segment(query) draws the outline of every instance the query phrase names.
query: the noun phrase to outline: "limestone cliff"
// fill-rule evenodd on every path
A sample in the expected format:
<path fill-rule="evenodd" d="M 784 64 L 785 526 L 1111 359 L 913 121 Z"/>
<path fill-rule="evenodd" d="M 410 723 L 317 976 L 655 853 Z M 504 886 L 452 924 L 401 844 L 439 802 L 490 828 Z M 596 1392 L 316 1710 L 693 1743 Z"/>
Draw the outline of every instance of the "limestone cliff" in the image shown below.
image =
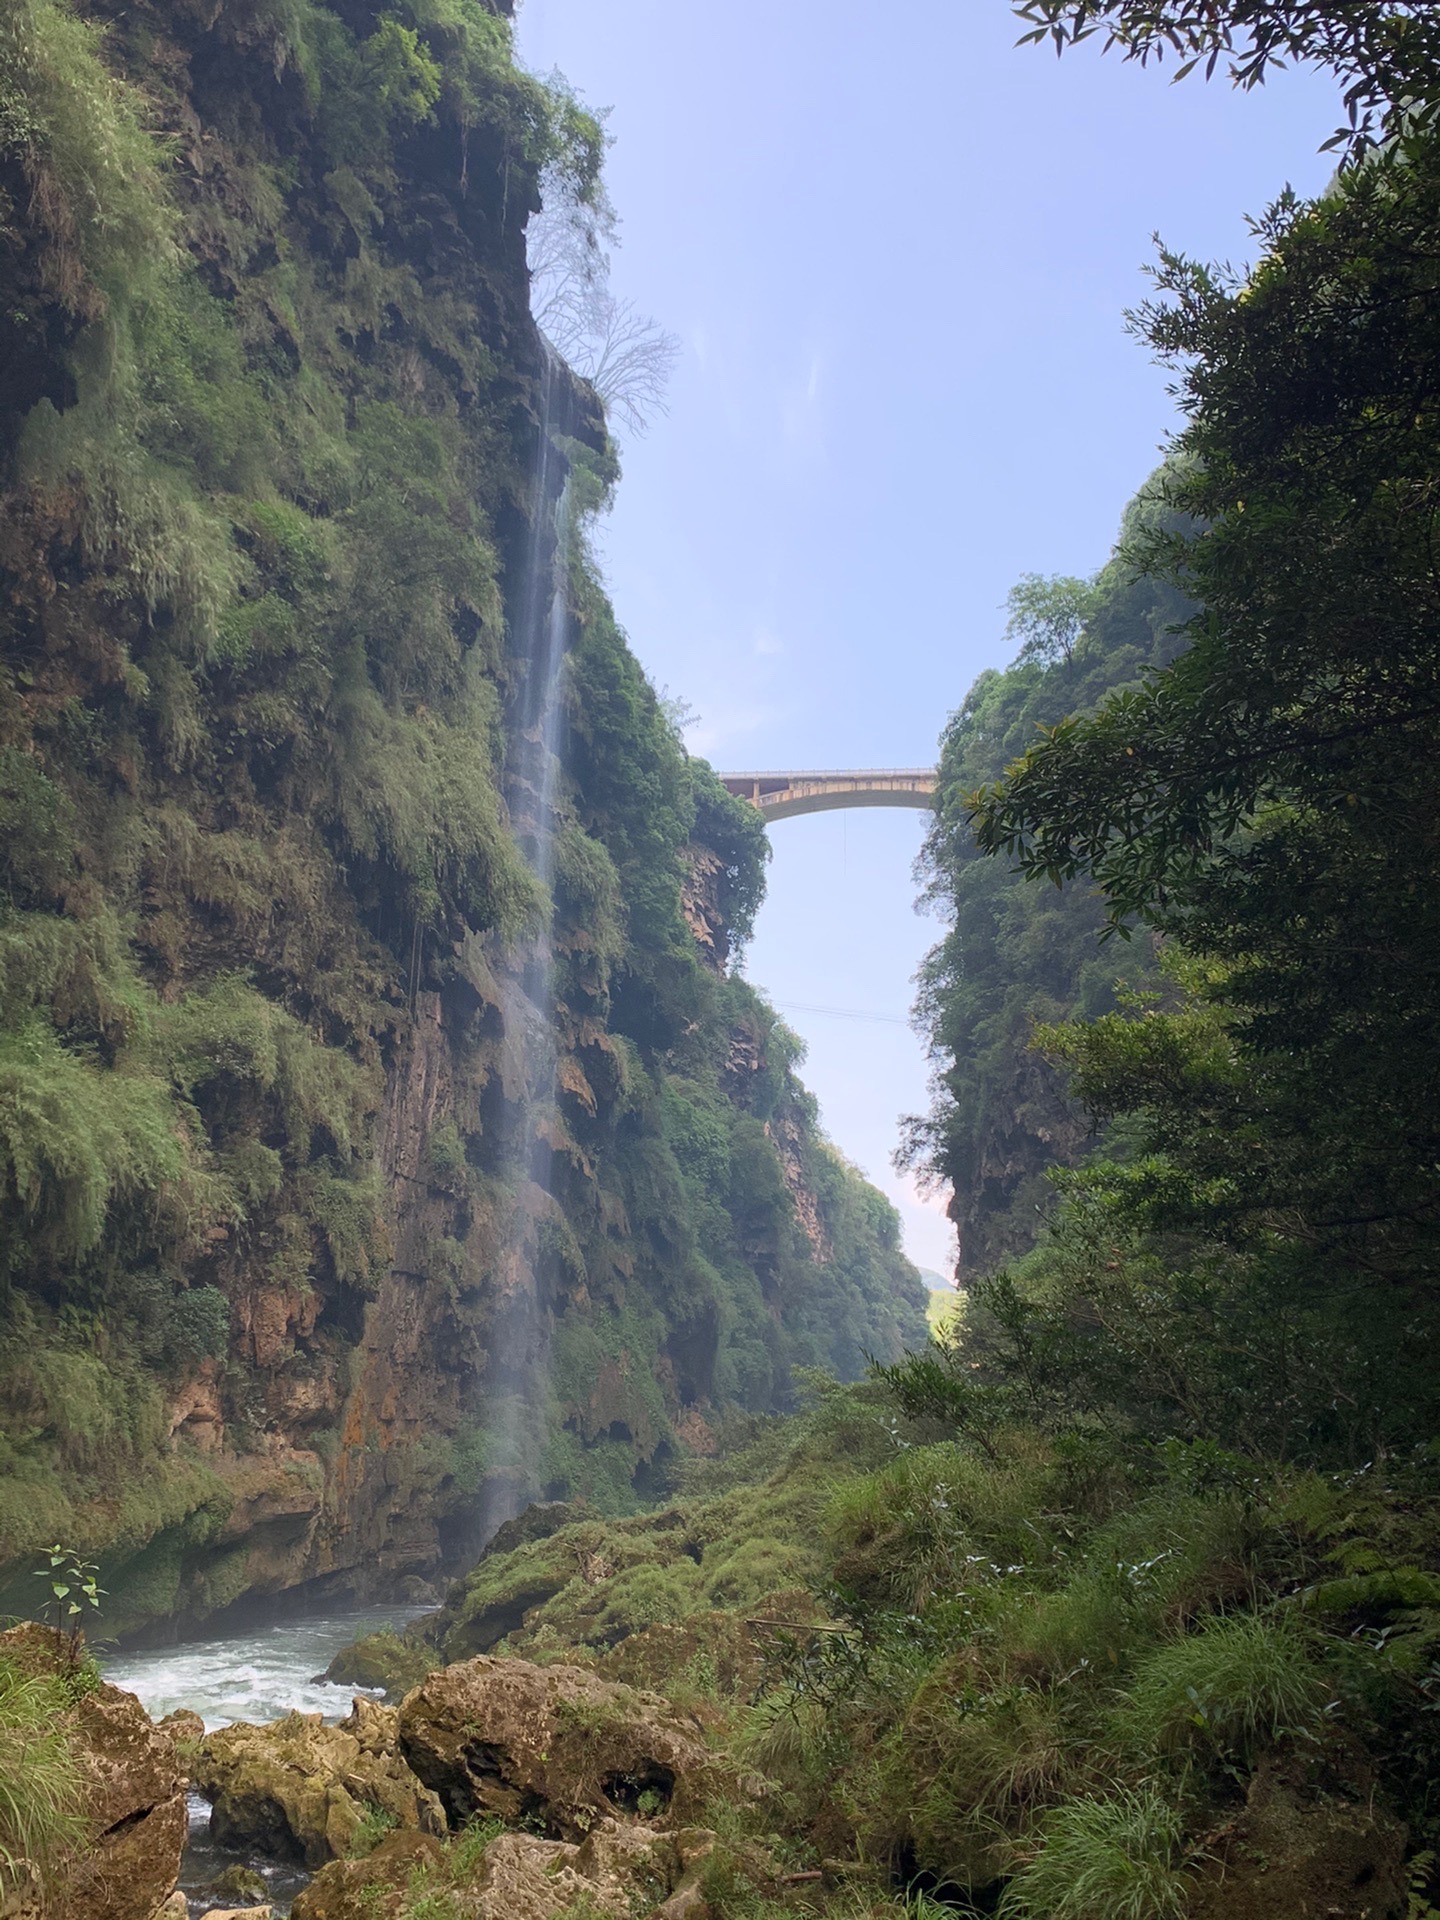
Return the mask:
<path fill-rule="evenodd" d="M 595 189 L 600 130 L 570 97 L 515 68 L 503 9 L 474 0 L 15 1 L 0 21 L 0 1455 L 0 1604 L 25 1605 L 28 1557 L 57 1536 L 102 1554 L 113 1631 L 156 1630 L 283 1590 L 412 1591 L 469 1552 L 496 1517 L 537 1491 L 624 1509 L 663 1482 L 666 1459 L 725 1405 L 783 1405 L 795 1361 L 848 1371 L 922 1333 L 921 1293 L 888 1208 L 821 1142 L 784 1028 L 724 963 L 759 901 L 763 834 L 673 734 L 582 554 L 556 557 L 553 509 L 567 473 L 582 512 L 603 498 L 615 468 L 596 396 L 548 361 L 529 314 L 523 230 L 545 183 L 581 208 Z M 563 571 L 565 670 L 553 858 L 537 880 L 523 604 L 537 565 Z"/>

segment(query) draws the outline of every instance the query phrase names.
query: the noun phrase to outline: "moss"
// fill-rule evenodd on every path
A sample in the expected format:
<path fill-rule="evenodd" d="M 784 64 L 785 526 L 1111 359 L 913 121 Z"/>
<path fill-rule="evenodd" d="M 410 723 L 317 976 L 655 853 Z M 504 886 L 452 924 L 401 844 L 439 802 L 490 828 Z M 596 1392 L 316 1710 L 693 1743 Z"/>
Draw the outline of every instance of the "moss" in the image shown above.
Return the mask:
<path fill-rule="evenodd" d="M 381 1690 L 387 1699 L 394 1701 L 422 1682 L 439 1663 L 438 1653 L 418 1637 L 384 1631 L 362 1636 L 334 1657 L 326 1671 L 325 1678 L 337 1683 Z"/>
<path fill-rule="evenodd" d="M 448 1604 L 440 1626 L 449 1659 L 488 1650 L 503 1640 L 508 1650 L 523 1654 L 585 1648 L 600 1654 L 657 1625 L 678 1623 L 712 1611 L 730 1617 L 761 1610 L 774 1594 L 790 1594 L 821 1576 L 824 1566 L 822 1517 L 827 1492 L 850 1473 L 842 1452 L 831 1451 L 842 1433 L 857 1467 L 884 1437 L 859 1405 L 846 1401 L 847 1414 L 828 1401 L 784 1432 L 779 1459 L 768 1458 L 770 1435 L 747 1458 L 756 1478 L 652 1512 L 609 1520 L 585 1519 L 562 1526 L 541 1540 L 483 1557 Z"/>

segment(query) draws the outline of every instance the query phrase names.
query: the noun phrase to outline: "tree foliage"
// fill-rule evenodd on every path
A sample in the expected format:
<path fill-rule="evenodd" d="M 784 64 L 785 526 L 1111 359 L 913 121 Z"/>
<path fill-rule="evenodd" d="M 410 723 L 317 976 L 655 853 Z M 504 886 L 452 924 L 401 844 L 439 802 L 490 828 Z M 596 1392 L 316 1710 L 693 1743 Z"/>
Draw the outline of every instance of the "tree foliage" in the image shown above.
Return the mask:
<path fill-rule="evenodd" d="M 1440 656 L 1431 539 L 1437 472 L 1432 234 L 1440 181 L 1432 141 L 1413 139 L 1402 152 L 1345 173 L 1327 198 L 1309 205 L 1285 198 L 1259 228 L 1269 251 L 1249 281 L 1237 282 L 1170 255 L 1139 327 L 1159 350 L 1182 363 L 1191 465 L 1169 482 L 1170 500 L 1205 528 L 1151 542 L 1150 566 L 1199 602 L 1185 654 L 1141 687 L 1112 696 L 1094 716 L 1064 719 L 976 802 L 977 840 L 1051 880 L 1089 873 L 1105 892 L 1112 925 L 1136 915 L 1218 963 L 1200 996 L 1227 1009 L 1236 1060 L 1230 1117 L 1204 1123 L 1194 1102 L 1187 1162 L 1208 1192 L 1207 1159 L 1231 1162 L 1232 1230 L 1247 1206 L 1319 1276 L 1362 1273 L 1430 1291 L 1433 1284 L 1440 1138 L 1431 1123 L 1440 976 L 1440 820 L 1427 759 L 1440 698 Z M 1101 1029 L 1088 1044 L 1088 1081 L 1114 1107 L 1123 1035 Z M 1157 1114 L 1176 1102 L 1157 1066 L 1148 1105 Z M 1247 1174 L 1235 1165 L 1252 1135 Z"/>
<path fill-rule="evenodd" d="M 1234 84 L 1247 90 L 1263 83 L 1271 71 L 1292 61 L 1319 65 L 1335 73 L 1343 83 L 1347 123 L 1327 143 L 1359 152 L 1396 124 L 1397 115 L 1413 122 L 1440 102 L 1440 17 L 1429 0 L 1131 0 L 1014 0 L 1016 14 L 1028 25 L 1021 43 L 1050 41 L 1058 52 L 1103 32 L 1106 46 L 1143 65 L 1172 56 L 1178 63 L 1174 78 L 1182 79 L 1200 67 L 1208 79 L 1222 64 Z"/>

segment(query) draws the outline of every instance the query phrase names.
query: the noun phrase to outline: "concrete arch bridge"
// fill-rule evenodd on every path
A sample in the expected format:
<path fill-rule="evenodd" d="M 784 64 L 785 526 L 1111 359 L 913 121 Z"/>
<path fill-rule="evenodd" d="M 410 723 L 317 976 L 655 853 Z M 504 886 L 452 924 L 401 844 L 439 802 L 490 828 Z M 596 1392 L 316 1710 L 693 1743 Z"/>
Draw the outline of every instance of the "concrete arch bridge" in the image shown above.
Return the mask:
<path fill-rule="evenodd" d="M 753 804 L 767 820 L 847 808 L 892 807 L 930 809 L 935 805 L 936 770 L 932 768 L 875 770 L 728 772 L 717 775 L 729 792 Z"/>

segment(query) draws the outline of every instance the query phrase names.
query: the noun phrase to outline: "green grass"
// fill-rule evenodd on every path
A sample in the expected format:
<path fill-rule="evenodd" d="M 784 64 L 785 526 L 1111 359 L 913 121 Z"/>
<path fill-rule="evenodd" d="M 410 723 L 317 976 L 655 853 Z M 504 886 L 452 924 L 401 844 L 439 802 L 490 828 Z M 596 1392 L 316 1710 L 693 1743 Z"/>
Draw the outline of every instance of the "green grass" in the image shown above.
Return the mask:
<path fill-rule="evenodd" d="M 1101 1798 L 1076 1799 L 1047 1816 L 1040 1848 L 1009 1883 L 998 1910 L 1003 1920 L 1183 1920 L 1190 1882 L 1176 1864 L 1184 1840 L 1182 1815 L 1152 1787 L 1143 1786 Z"/>
<path fill-rule="evenodd" d="M 1329 1692 L 1305 1636 L 1284 1617 L 1237 1614 L 1209 1619 L 1199 1632 L 1154 1650 L 1139 1665 L 1126 1703 L 1117 1715 L 1117 1726 L 1133 1751 L 1143 1754 L 1191 1755 L 1253 1765 L 1262 1749 L 1289 1735 L 1314 1731 Z"/>
<path fill-rule="evenodd" d="M 369 1804 L 363 1813 L 352 1834 L 349 1847 L 349 1856 L 356 1859 L 368 1856 L 398 1824 L 395 1815 L 382 1807 Z"/>
<path fill-rule="evenodd" d="M 0 1867 L 10 1868 L 27 1859 L 43 1872 L 80 1842 L 85 1835 L 84 1775 L 62 1720 L 72 1698 L 59 1677 L 26 1674 L 11 1661 L 0 1659 Z"/>

